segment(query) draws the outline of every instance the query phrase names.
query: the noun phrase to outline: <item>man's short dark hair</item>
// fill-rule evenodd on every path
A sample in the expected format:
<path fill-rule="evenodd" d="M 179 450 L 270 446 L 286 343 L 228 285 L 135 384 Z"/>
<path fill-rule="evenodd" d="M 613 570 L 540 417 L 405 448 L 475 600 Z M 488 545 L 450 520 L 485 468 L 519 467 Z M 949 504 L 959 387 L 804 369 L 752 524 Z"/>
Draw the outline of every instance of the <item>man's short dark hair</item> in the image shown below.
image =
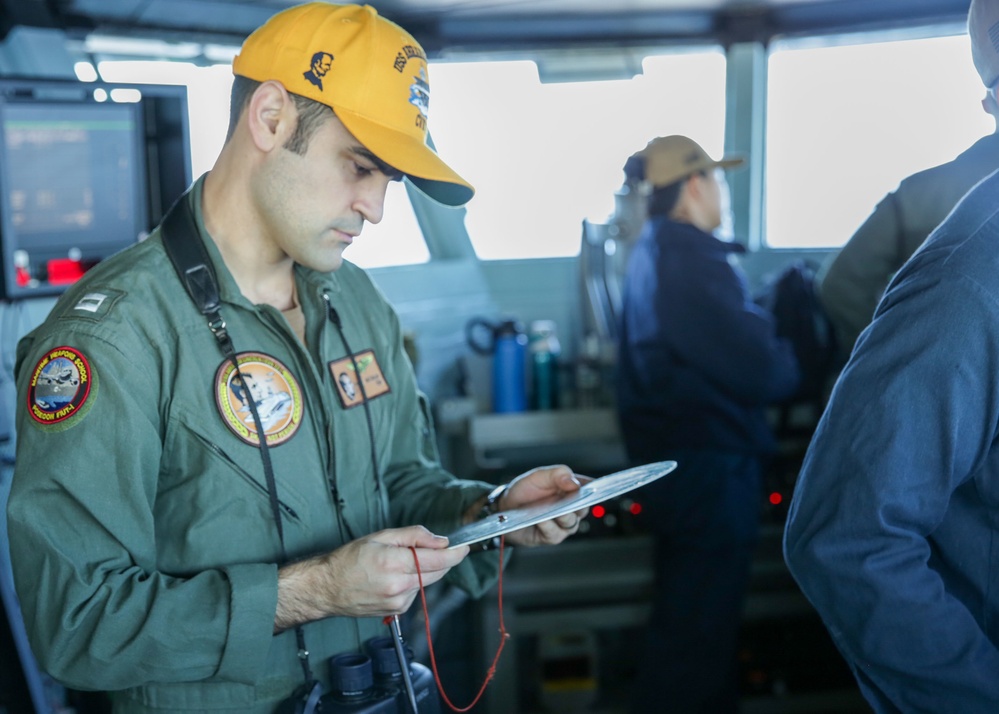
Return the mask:
<path fill-rule="evenodd" d="M 290 92 L 298 113 L 298 120 L 293 134 L 283 147 L 300 155 L 305 155 L 314 132 L 332 115 L 332 109 L 326 105 Z M 234 77 L 231 92 L 229 125 L 226 138 L 226 143 L 232 137 L 239 119 L 253 94 L 261 83 L 238 75 Z"/>
<path fill-rule="evenodd" d="M 662 187 L 654 188 L 647 198 L 647 215 L 652 216 L 663 216 L 668 217 L 676 207 L 684 184 L 695 175 L 706 176 L 707 171 L 697 171 L 671 184 Z"/>
<path fill-rule="evenodd" d="M 662 216 L 667 217 L 672 213 L 678 202 L 682 187 L 689 177 L 684 177 L 683 179 L 663 187 L 654 188 L 647 198 L 647 212 L 649 216 Z"/>

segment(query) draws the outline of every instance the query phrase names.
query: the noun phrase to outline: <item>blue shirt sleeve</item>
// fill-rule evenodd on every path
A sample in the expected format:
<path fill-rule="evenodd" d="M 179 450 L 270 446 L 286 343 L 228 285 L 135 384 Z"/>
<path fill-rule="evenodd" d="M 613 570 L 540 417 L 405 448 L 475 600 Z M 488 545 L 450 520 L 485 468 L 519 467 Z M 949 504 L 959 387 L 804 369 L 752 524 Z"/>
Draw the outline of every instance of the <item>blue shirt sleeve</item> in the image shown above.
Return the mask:
<path fill-rule="evenodd" d="M 938 264 L 939 270 L 913 271 L 893 286 L 839 380 L 807 454 L 790 509 L 784 544 L 787 562 L 804 593 L 815 606 L 871 702 L 879 712 L 995 712 L 999 706 L 999 653 L 985 623 L 996 622 L 993 583 L 999 563 L 995 525 L 999 452 L 993 449 L 999 422 L 999 308 L 995 295 L 969 274 Z"/>

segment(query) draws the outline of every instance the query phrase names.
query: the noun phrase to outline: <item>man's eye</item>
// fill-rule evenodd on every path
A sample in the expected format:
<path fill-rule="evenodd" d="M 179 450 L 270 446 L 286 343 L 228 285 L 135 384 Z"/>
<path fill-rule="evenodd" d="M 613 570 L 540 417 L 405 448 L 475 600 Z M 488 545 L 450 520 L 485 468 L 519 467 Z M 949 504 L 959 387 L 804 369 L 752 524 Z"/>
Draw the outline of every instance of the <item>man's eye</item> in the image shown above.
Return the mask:
<path fill-rule="evenodd" d="M 354 170 L 357 175 L 364 177 L 369 175 L 373 173 L 375 169 L 371 167 L 367 167 L 360 164 L 356 162 L 353 162 Z"/>

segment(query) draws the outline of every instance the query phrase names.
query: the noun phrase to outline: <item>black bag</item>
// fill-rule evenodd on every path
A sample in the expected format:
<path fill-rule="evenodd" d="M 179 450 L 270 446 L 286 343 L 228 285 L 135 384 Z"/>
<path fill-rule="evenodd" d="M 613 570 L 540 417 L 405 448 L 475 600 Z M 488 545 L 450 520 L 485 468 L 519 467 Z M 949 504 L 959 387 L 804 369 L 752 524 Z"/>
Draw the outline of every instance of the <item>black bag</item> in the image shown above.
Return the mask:
<path fill-rule="evenodd" d="M 767 309 L 775 316 L 778 336 L 790 340 L 802 374 L 798 390 L 783 403 L 808 402 L 819 404 L 824 402 L 830 380 L 837 368 L 838 354 L 834 330 L 819 301 L 816 288 L 814 268 L 803 260 L 795 260 L 768 283 L 756 299 L 757 304 Z"/>

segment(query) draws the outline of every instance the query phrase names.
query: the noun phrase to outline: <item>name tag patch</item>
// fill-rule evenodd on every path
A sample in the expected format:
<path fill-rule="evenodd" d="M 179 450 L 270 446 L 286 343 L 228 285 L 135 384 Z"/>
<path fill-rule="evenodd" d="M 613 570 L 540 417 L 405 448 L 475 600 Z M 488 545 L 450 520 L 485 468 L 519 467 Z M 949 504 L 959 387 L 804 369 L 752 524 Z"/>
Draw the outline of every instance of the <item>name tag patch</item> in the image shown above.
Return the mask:
<path fill-rule="evenodd" d="M 366 350 L 328 363 L 342 406 L 347 410 L 391 391 L 378 362 L 373 350 Z"/>

